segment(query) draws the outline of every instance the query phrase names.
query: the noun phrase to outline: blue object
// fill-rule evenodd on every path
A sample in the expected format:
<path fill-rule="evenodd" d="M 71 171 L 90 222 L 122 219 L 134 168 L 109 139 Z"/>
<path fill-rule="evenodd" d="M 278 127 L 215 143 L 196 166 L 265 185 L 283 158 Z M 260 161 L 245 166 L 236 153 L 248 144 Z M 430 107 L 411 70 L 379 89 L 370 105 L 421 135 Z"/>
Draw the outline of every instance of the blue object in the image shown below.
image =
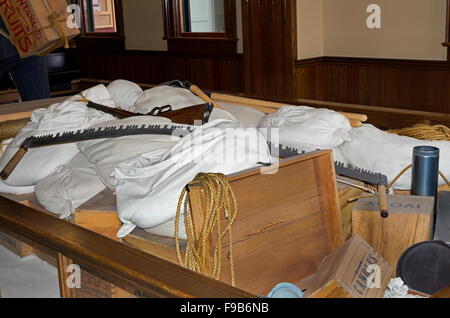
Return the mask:
<path fill-rule="evenodd" d="M 16 49 L 11 43 L 8 39 L 1 35 L 0 36 L 0 59 L 16 56 L 18 55 L 18 53 Z M 0 27 L 4 32 L 8 33 L 7 29 L 1 16 L 0 17 Z"/>
<path fill-rule="evenodd" d="M 274 287 L 268 295 L 269 298 L 303 298 L 303 293 L 296 285 L 289 283 L 280 283 Z"/>
<path fill-rule="evenodd" d="M 438 188 L 439 168 L 439 154 L 440 150 L 438 148 L 429 146 L 419 146 L 414 148 L 413 153 L 412 181 L 411 190 L 412 195 L 421 196 L 431 196 L 436 197 Z"/>
<path fill-rule="evenodd" d="M 431 233 L 431 237 L 433 237 L 434 230 L 434 226 L 436 219 L 438 185 L 439 171 L 439 158 L 440 152 L 439 148 L 428 146 L 419 146 L 414 148 L 413 153 L 412 179 L 411 188 L 411 194 L 415 196 L 427 196 L 434 197 L 434 218 L 433 227 Z"/>

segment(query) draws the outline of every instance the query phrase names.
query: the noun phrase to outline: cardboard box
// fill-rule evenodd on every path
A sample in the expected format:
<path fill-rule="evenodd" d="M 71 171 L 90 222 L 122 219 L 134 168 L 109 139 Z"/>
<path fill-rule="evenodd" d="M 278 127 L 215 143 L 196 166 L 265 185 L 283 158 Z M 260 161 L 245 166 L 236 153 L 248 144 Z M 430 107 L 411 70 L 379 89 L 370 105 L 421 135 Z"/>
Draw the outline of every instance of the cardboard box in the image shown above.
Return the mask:
<path fill-rule="evenodd" d="M 65 44 L 64 37 L 61 36 L 60 31 L 70 40 L 79 34 L 79 29 L 75 28 L 69 28 L 67 24 L 67 20 L 70 14 L 67 11 L 67 2 L 64 0 L 0 0 L 0 13 L 7 28 L 10 36 L 17 49 L 20 56 L 24 58 L 34 55 L 40 55 L 44 53 L 50 53 L 46 50 L 53 50 Z M 58 26 L 54 25 L 51 18 L 52 15 Z"/>
<path fill-rule="evenodd" d="M 387 197 L 389 212 L 389 218 L 381 218 L 379 210 L 378 197 L 367 198 L 359 200 L 353 209 L 352 214 L 352 222 L 353 234 L 358 234 L 395 268 L 399 258 L 406 249 L 417 243 L 430 240 L 433 226 L 433 220 L 434 198 L 430 197 L 388 195 Z"/>
<path fill-rule="evenodd" d="M 309 279 L 308 285 L 310 286 L 305 293 L 304 297 L 313 298 L 379 298 L 383 297 L 387 286 L 393 274 L 393 267 L 387 262 L 368 244 L 359 235 L 355 235 L 338 249 L 324 259 L 314 276 Z"/>

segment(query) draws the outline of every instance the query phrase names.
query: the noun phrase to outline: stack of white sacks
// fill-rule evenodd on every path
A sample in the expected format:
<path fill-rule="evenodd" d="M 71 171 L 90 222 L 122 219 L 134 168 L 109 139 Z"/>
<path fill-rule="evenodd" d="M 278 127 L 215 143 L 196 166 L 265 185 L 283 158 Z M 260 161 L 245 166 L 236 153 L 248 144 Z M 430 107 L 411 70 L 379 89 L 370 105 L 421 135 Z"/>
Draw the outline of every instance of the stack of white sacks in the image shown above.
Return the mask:
<path fill-rule="evenodd" d="M 118 233 L 118 237 L 124 237 L 137 226 L 155 234 L 174 237 L 174 220 L 179 196 L 183 187 L 201 172 L 214 172 L 228 174 L 265 164 L 271 164 L 276 160 L 270 153 L 266 138 L 268 129 L 276 128 L 279 133 L 279 141 L 282 145 L 296 148 L 301 151 L 312 151 L 318 149 L 333 149 L 335 160 L 385 174 L 390 181 L 411 162 L 413 147 L 417 145 L 435 145 L 441 149 L 441 170 L 450 178 L 450 142 L 424 142 L 411 138 L 388 134 L 370 125 L 365 125 L 361 128 L 352 128 L 346 117 L 334 111 L 309 107 L 284 106 L 276 113 L 267 115 L 251 108 L 219 102 L 223 110 L 215 109 L 208 124 L 198 128 L 190 135 L 183 138 L 159 135 L 145 135 L 87 141 L 69 144 L 31 149 L 5 182 L 0 182 L 0 192 L 18 194 L 35 192 L 37 199 L 48 210 L 65 218 L 69 218 L 77 207 L 107 188 L 116 193 L 118 213 L 123 225 Z M 76 95 L 62 103 L 34 111 L 30 122 L 10 144 L 0 161 L 1 170 L 28 136 L 53 134 L 60 131 L 128 124 L 142 125 L 157 124 L 167 125 L 171 121 L 162 117 L 142 116 L 119 120 L 110 115 L 88 108 Z M 108 87 L 99 85 L 83 92 L 84 96 L 92 101 L 112 107 L 117 107 L 137 113 L 149 113 L 153 108 L 170 104 L 175 109 L 205 103 L 186 89 L 167 87 L 157 87 L 144 91 L 136 84 L 122 80 L 112 82 Z M 396 184 L 396 188 L 410 188 L 410 175 L 406 174 Z M 184 230 L 180 227 L 180 237 L 185 238 Z"/>

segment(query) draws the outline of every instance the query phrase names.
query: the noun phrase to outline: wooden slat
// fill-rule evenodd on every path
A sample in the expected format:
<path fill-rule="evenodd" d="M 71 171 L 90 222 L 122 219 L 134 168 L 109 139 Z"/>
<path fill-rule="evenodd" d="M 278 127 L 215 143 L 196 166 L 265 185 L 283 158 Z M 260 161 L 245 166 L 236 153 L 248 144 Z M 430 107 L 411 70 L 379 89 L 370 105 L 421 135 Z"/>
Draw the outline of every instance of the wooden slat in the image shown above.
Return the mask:
<path fill-rule="evenodd" d="M 31 112 L 36 109 L 50 106 L 50 105 L 55 103 L 59 103 L 67 99 L 69 97 L 65 96 L 66 97 L 59 97 L 48 99 L 39 100 L 20 103 L 0 104 L 0 122 L 19 119 L 28 118 L 31 116 Z"/>

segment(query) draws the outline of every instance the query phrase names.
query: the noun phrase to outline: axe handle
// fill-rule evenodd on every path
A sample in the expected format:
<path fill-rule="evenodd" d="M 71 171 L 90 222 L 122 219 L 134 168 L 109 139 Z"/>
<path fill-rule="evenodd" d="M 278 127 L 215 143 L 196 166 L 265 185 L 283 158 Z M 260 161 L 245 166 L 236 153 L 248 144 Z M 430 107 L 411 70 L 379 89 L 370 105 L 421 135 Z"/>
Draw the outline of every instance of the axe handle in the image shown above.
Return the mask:
<path fill-rule="evenodd" d="M 10 175 L 21 160 L 25 155 L 27 153 L 27 149 L 23 148 L 19 148 L 19 149 L 16 153 L 7 164 L 0 173 L 0 176 L 2 180 L 6 180 Z"/>
<path fill-rule="evenodd" d="M 389 215 L 387 200 L 386 187 L 383 185 L 379 185 L 378 188 L 379 201 L 380 209 L 381 216 L 386 219 Z"/>
<path fill-rule="evenodd" d="M 191 84 L 189 88 L 190 91 L 196 95 L 204 100 L 205 102 L 213 104 L 215 108 L 222 109 L 215 101 L 208 96 L 197 86 L 193 84 Z"/>

